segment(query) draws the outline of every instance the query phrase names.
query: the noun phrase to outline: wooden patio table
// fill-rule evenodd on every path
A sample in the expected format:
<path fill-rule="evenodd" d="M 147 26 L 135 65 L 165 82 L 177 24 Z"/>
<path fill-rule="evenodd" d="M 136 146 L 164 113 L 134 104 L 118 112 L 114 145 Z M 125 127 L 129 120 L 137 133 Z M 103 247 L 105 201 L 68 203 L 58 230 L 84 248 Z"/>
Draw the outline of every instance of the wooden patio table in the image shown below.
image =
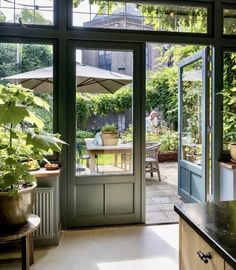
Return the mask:
<path fill-rule="evenodd" d="M 115 163 L 117 159 L 116 157 L 116 154 L 120 154 L 126 156 L 127 154 L 132 155 L 133 145 L 132 143 L 127 143 L 125 144 L 119 143 L 116 145 L 109 146 L 105 146 L 93 143 L 94 138 L 87 138 L 86 140 L 85 138 L 86 145 L 86 149 L 90 157 L 89 164 L 90 169 L 91 173 L 96 173 L 95 166 L 96 168 L 96 156 L 99 154 L 115 154 Z"/>

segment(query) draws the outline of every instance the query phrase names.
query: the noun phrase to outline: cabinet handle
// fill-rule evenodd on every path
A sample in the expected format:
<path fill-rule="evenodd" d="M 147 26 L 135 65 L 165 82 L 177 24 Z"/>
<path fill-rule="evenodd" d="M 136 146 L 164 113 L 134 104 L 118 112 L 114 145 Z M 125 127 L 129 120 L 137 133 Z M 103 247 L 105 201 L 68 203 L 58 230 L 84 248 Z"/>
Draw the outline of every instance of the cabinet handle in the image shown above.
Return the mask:
<path fill-rule="evenodd" d="M 197 253 L 200 259 L 204 261 L 204 263 L 208 263 L 208 259 L 212 259 L 212 257 L 210 253 L 209 252 L 206 254 L 205 255 L 202 251 L 198 250 L 200 251 L 197 251 Z"/>

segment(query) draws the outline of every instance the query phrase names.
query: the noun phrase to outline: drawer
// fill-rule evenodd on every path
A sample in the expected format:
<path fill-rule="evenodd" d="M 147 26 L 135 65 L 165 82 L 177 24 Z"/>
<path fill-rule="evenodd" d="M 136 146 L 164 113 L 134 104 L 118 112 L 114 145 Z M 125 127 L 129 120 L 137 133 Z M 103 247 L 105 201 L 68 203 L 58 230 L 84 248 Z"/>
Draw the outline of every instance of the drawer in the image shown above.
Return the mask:
<path fill-rule="evenodd" d="M 199 236 L 186 222 L 181 219 L 179 224 L 180 228 L 180 270 L 224 270 L 224 259 Z M 208 259 L 208 261 L 206 264 L 199 256 L 198 254 L 199 250 L 203 254 L 210 254 L 212 259 Z M 229 270 L 233 270 L 230 267 Z"/>
<path fill-rule="evenodd" d="M 225 270 L 234 270 L 229 264 L 225 262 Z"/>
<path fill-rule="evenodd" d="M 211 259 L 208 259 L 208 261 L 206 264 L 197 254 L 198 259 L 197 260 L 197 269 L 200 270 L 204 269 L 209 270 L 224 270 L 224 259 L 211 247 L 198 235 L 198 251 L 200 251 L 204 254 L 209 254 L 211 255 Z"/>

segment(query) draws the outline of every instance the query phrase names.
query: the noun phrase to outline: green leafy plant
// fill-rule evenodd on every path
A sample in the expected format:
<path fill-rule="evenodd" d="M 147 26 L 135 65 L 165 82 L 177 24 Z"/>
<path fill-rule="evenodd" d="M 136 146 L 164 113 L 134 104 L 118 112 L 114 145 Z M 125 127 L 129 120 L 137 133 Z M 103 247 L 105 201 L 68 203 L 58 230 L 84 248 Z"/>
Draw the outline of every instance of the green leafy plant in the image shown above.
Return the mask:
<path fill-rule="evenodd" d="M 178 133 L 172 130 L 166 128 L 164 132 L 164 129 L 163 131 L 160 135 L 160 139 L 159 142 L 161 143 L 160 150 L 161 152 L 176 151 L 178 150 Z"/>
<path fill-rule="evenodd" d="M 117 128 L 116 124 L 110 124 L 106 123 L 102 128 L 102 132 L 104 132 L 117 133 L 118 132 L 118 128 Z"/>
<path fill-rule="evenodd" d="M 178 133 L 175 131 L 167 127 L 162 125 L 157 128 L 157 132 L 147 132 L 146 135 L 146 141 L 147 143 L 151 143 L 160 142 L 161 144 L 160 148 L 160 152 L 165 152 L 174 151 L 174 152 L 178 150 Z M 133 135 L 133 129 L 131 125 L 126 129 L 126 130 L 121 136 L 121 137 L 123 141 L 132 141 Z"/>
<path fill-rule="evenodd" d="M 94 137 L 94 133 L 89 131 L 79 130 L 76 132 L 76 138 L 84 139 L 87 138 L 93 138 Z"/>
<path fill-rule="evenodd" d="M 35 160 L 40 162 L 45 160 L 45 153 L 51 150 L 52 151 L 60 152 L 62 147 L 63 141 L 59 139 L 59 134 L 51 134 L 44 131 L 44 124 L 40 117 L 34 113 L 34 108 L 37 107 L 43 108 L 48 111 L 50 110 L 48 103 L 42 99 L 34 95 L 33 91 L 16 85 L 9 84 L 5 86 L 0 85 L 0 158 L 0 191 L 10 191 L 11 194 L 16 194 L 19 189 L 25 186 L 30 185 L 36 180 L 34 176 L 30 174 L 28 170 L 31 168 L 31 165 Z"/>
<path fill-rule="evenodd" d="M 223 97 L 223 139 L 225 146 L 226 150 L 228 148 L 228 144 L 231 143 L 236 143 L 236 53 L 225 53 L 224 56 L 224 61 L 223 86 L 223 90 L 221 93 Z"/>

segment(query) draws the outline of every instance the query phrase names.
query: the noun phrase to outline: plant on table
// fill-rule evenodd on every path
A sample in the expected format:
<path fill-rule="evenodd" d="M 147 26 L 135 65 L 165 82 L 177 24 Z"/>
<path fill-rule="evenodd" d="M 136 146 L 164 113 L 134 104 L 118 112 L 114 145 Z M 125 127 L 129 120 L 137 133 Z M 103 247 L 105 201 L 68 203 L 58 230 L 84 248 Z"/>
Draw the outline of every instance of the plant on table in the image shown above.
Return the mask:
<path fill-rule="evenodd" d="M 0 85 L 0 160 L 0 193 L 6 202 L 6 194 L 13 198 L 17 198 L 20 193 L 29 187 L 33 186 L 36 179 L 29 171 L 32 165 L 38 166 L 38 162 L 45 160 L 45 153 L 52 151 L 60 152 L 63 143 L 58 134 L 51 134 L 44 131 L 44 124 L 41 118 L 34 113 L 34 108 L 37 107 L 43 108 L 49 112 L 49 104 L 42 99 L 34 95 L 32 90 L 26 89 L 19 86 L 9 84 L 5 86 Z M 0 207 L 0 215 L 2 211 Z"/>
<path fill-rule="evenodd" d="M 103 145 L 107 146 L 116 145 L 118 142 L 118 130 L 117 125 L 113 123 L 111 124 L 106 123 L 102 128 L 101 133 L 102 131 L 102 136 L 101 134 Z"/>
<path fill-rule="evenodd" d="M 118 132 L 118 128 L 117 128 L 116 124 L 113 123 L 111 124 L 106 123 L 102 128 L 102 132 L 105 133 L 106 132 L 113 133 L 117 133 Z"/>

